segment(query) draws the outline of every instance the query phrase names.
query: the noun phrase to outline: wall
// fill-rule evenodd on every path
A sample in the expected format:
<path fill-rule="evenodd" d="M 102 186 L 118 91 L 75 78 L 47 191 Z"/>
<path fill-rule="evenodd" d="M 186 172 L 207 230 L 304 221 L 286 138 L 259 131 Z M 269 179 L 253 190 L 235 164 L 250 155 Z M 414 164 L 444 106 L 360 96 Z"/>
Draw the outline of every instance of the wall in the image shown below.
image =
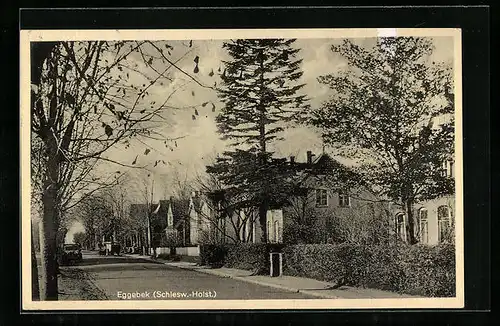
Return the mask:
<path fill-rule="evenodd" d="M 275 209 L 273 210 L 268 210 L 266 218 L 267 218 L 266 224 L 268 238 L 268 242 L 275 243 L 283 243 L 283 210 L 279 209 Z"/>
<path fill-rule="evenodd" d="M 176 254 L 178 255 L 187 256 L 198 257 L 200 252 L 198 246 L 193 246 L 189 247 L 176 247 Z M 170 254 L 170 248 L 168 247 L 159 247 L 157 248 L 156 249 L 157 255 L 162 254 Z M 151 248 L 151 252 L 152 254 L 152 250 Z"/>
<path fill-rule="evenodd" d="M 438 234 L 438 207 L 443 206 L 448 206 L 451 211 L 451 227 L 454 227 L 455 213 L 455 196 L 443 196 L 438 198 L 434 199 L 415 204 L 413 212 L 414 214 L 416 223 L 415 228 L 415 232 L 418 237 L 420 237 L 420 227 L 419 212 L 421 208 L 427 209 L 428 219 L 428 242 L 425 244 L 434 245 L 438 244 L 439 235 Z M 405 213 L 400 207 L 394 206 L 392 213 L 392 219 L 391 224 L 394 229 L 394 219 L 397 214 L 401 212 Z"/>
<path fill-rule="evenodd" d="M 349 194 L 349 206 L 340 206 L 339 189 L 324 179 L 318 178 L 311 178 L 303 185 L 307 190 L 307 194 L 290 199 L 290 205 L 284 208 L 284 224 L 285 232 L 292 228 L 305 227 L 309 229 L 307 237 L 301 241 L 309 243 L 342 242 L 348 241 L 353 242 L 377 242 L 389 236 L 389 222 L 388 205 L 365 189 L 350 189 Z M 328 197 L 327 205 L 319 207 L 316 203 L 316 189 L 326 189 Z"/>

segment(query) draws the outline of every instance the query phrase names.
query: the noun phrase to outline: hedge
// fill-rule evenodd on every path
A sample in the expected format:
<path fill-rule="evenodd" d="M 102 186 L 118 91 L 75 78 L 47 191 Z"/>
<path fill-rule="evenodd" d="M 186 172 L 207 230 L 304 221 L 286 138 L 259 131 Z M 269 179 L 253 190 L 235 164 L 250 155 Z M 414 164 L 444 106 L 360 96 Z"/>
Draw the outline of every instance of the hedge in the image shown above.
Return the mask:
<path fill-rule="evenodd" d="M 410 294 L 437 297 L 450 297 L 455 296 L 455 251 L 453 245 L 442 245 L 431 247 L 420 245 L 409 245 L 401 243 L 396 245 L 373 245 L 367 246 L 352 244 L 291 245 L 284 248 L 284 274 L 293 276 L 306 277 L 341 284 L 378 289 Z"/>
<path fill-rule="evenodd" d="M 174 254 L 173 255 L 171 254 L 164 253 L 157 255 L 157 257 L 158 259 L 174 261 L 179 261 L 181 260 L 181 256 Z"/>
<path fill-rule="evenodd" d="M 255 274 L 269 274 L 270 263 L 269 262 L 269 253 L 272 251 L 281 251 L 283 246 L 278 244 L 252 243 L 242 243 L 238 244 L 208 245 L 200 245 L 200 265 L 205 265 L 214 268 L 227 267 L 254 271 Z"/>
<path fill-rule="evenodd" d="M 284 260 L 283 271 L 285 275 L 311 278 L 340 284 L 378 289 L 402 293 L 434 297 L 455 297 L 455 249 L 453 245 L 424 246 L 416 245 L 411 246 L 403 243 L 384 245 L 334 244 L 284 245 L 256 243 L 241 243 L 243 244 L 201 245 L 199 263 L 214 268 L 226 267 L 250 270 L 257 274 L 269 274 L 269 251 L 282 251 Z"/>
<path fill-rule="evenodd" d="M 224 266 L 227 254 L 227 250 L 226 246 L 222 245 L 210 244 L 205 245 L 201 245 L 200 247 L 199 264 L 203 266 L 209 266 L 213 268 L 219 268 Z"/>

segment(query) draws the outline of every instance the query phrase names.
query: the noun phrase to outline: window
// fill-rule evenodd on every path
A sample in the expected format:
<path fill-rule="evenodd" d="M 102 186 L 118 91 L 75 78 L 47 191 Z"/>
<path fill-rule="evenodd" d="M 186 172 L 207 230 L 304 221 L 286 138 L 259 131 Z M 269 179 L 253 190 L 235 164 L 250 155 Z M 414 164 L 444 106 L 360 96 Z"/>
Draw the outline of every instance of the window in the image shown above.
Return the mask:
<path fill-rule="evenodd" d="M 243 226 L 243 234 L 244 242 L 251 242 L 250 236 L 251 232 L 250 233 L 251 227 L 251 221 L 252 223 L 251 217 L 248 217 L 245 221 L 244 225 Z"/>
<path fill-rule="evenodd" d="M 280 237 L 279 226 L 279 221 L 275 221 L 274 226 L 274 238 L 275 242 L 279 242 Z"/>
<path fill-rule="evenodd" d="M 438 219 L 438 242 L 441 243 L 446 241 L 450 233 L 451 229 L 451 215 L 450 208 L 447 206 L 440 206 L 437 211 Z"/>
<path fill-rule="evenodd" d="M 167 227 L 173 227 L 173 215 L 170 213 L 168 213 L 167 220 Z"/>
<path fill-rule="evenodd" d="M 395 218 L 395 226 L 396 234 L 398 238 L 404 241 L 406 241 L 405 222 L 405 217 L 403 213 L 398 213 Z"/>
<path fill-rule="evenodd" d="M 218 221 L 218 227 L 216 231 L 217 233 L 217 238 L 220 242 L 224 242 L 225 241 L 226 231 L 226 219 L 224 218 L 219 218 Z"/>
<path fill-rule="evenodd" d="M 255 220 L 252 220 L 251 227 L 252 234 L 251 236 L 251 240 L 254 244 L 256 241 L 256 225 Z"/>
<path fill-rule="evenodd" d="M 449 171 L 448 169 L 448 174 L 450 177 L 454 177 L 454 165 L 453 161 L 449 161 L 448 163 Z"/>
<path fill-rule="evenodd" d="M 255 223 L 253 213 L 250 213 L 249 217 L 247 217 L 245 222 L 243 226 L 243 230 L 244 238 L 245 242 L 253 243 L 255 238 Z"/>
<path fill-rule="evenodd" d="M 442 162 L 441 171 L 442 175 L 445 177 L 454 177 L 454 162 L 451 160 L 445 160 Z"/>
<path fill-rule="evenodd" d="M 267 230 L 268 242 L 273 242 L 272 239 L 272 225 L 271 221 L 268 221 L 267 224 Z"/>
<path fill-rule="evenodd" d="M 425 244 L 428 243 L 428 213 L 427 209 L 423 208 L 422 207 L 419 211 L 420 229 L 420 241 Z"/>
<path fill-rule="evenodd" d="M 344 207 L 349 207 L 350 205 L 350 199 L 349 195 L 345 192 L 339 192 L 339 206 Z"/>
<path fill-rule="evenodd" d="M 328 204 L 328 193 L 326 189 L 317 189 L 316 192 L 316 206 L 327 206 Z"/>

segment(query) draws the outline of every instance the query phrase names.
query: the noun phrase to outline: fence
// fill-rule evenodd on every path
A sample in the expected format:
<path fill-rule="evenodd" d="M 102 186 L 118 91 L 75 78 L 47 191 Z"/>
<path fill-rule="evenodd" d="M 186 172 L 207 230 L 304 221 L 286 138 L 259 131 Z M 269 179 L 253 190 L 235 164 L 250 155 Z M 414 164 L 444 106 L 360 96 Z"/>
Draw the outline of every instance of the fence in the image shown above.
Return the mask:
<path fill-rule="evenodd" d="M 191 247 L 176 247 L 176 253 L 177 255 L 188 256 L 197 257 L 200 255 L 200 251 L 199 246 L 193 246 Z M 157 249 L 156 247 L 156 252 L 158 255 L 161 254 L 170 254 L 170 247 L 158 247 Z"/>

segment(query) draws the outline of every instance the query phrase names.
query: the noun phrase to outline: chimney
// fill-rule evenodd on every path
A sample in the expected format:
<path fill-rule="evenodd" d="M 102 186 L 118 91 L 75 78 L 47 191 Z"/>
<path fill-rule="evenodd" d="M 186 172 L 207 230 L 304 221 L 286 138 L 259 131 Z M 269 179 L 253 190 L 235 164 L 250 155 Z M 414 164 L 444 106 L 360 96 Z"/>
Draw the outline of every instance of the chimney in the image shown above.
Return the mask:
<path fill-rule="evenodd" d="M 312 164 L 313 159 L 314 155 L 312 152 L 313 151 L 307 151 L 307 164 L 310 164 L 308 165 Z"/>
<path fill-rule="evenodd" d="M 290 156 L 290 163 L 293 164 L 295 163 L 295 156 Z"/>

